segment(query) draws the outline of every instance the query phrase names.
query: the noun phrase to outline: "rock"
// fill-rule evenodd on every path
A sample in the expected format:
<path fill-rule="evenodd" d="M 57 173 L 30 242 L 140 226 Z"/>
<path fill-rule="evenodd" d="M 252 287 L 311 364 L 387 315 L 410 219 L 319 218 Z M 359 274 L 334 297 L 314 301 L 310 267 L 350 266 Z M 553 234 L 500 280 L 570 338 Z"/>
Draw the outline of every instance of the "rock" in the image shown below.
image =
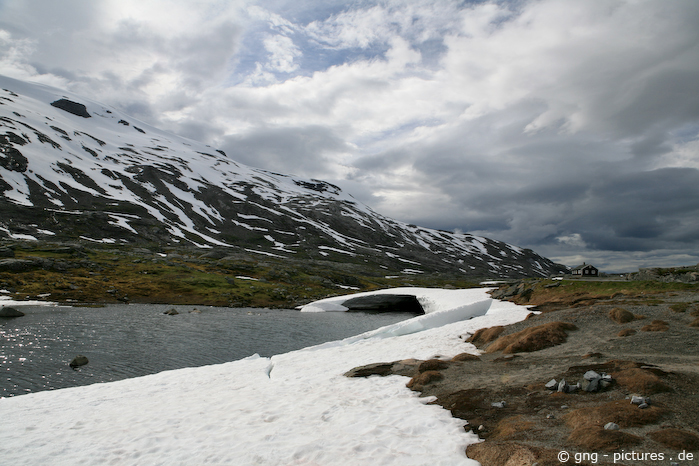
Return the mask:
<path fill-rule="evenodd" d="M 25 314 L 22 312 L 12 307 L 2 307 L 4 308 L 0 308 L 0 317 L 8 318 L 12 318 L 24 316 Z"/>
<path fill-rule="evenodd" d="M 368 377 L 373 375 L 384 376 L 391 375 L 394 363 L 374 363 L 354 368 L 344 374 L 345 377 Z"/>
<path fill-rule="evenodd" d="M 362 296 L 349 299 L 341 304 L 350 311 L 365 311 L 388 312 L 411 312 L 417 314 L 425 314 L 424 310 L 414 295 L 410 295 L 376 294 L 377 295 Z"/>
<path fill-rule="evenodd" d="M 602 377 L 600 374 L 592 370 L 588 370 L 583 376 L 584 379 L 590 381 L 594 379 L 598 379 Z"/>
<path fill-rule="evenodd" d="M 555 378 L 551 380 L 545 384 L 545 388 L 546 388 L 550 390 L 556 390 L 558 386 L 558 383 Z"/>
<path fill-rule="evenodd" d="M 164 312 L 165 315 L 170 315 L 172 316 L 177 315 L 180 313 L 175 309 L 173 308 Z"/>
<path fill-rule="evenodd" d="M 34 267 L 35 267 L 35 262 L 31 260 L 23 259 L 4 259 L 0 261 L 0 272 L 22 272 L 27 271 Z"/>
<path fill-rule="evenodd" d="M 67 99 L 60 99 L 51 103 L 52 106 L 60 109 L 72 114 L 85 118 L 90 118 L 91 116 L 87 111 L 86 106 L 83 104 L 71 101 Z"/>
<path fill-rule="evenodd" d="M 641 396 L 633 395 L 630 402 L 631 404 L 640 405 L 644 403 L 648 403 L 651 401 L 647 398 Z"/>
<path fill-rule="evenodd" d="M 557 390 L 559 393 L 563 393 L 567 392 L 568 385 L 564 378 L 563 380 L 560 381 L 558 385 Z"/>
<path fill-rule="evenodd" d="M 85 365 L 89 362 L 87 357 L 83 355 L 77 355 L 69 364 L 70 367 L 73 368 L 79 367 Z"/>
<path fill-rule="evenodd" d="M 491 405 L 492 407 L 499 408 L 504 408 L 508 405 L 507 404 L 505 401 L 501 401 L 499 402 L 492 402 Z"/>
<path fill-rule="evenodd" d="M 641 409 L 645 409 L 649 407 L 649 404 L 647 403 L 641 403 L 641 404 L 637 406 Z"/>
<path fill-rule="evenodd" d="M 5 247 L 0 247 L 0 257 L 7 258 L 14 258 L 15 254 L 13 250 L 9 248 Z"/>
<path fill-rule="evenodd" d="M 605 431 L 606 430 L 618 430 L 621 428 L 616 423 L 610 422 L 604 426 Z"/>

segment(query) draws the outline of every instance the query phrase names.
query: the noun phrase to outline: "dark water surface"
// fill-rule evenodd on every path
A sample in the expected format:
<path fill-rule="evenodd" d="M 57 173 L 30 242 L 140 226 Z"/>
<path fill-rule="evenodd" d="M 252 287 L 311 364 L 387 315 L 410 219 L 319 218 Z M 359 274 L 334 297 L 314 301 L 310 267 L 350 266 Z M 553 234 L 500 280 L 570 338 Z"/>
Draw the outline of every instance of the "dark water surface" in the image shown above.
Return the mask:
<path fill-rule="evenodd" d="M 280 310 L 191 306 L 119 304 L 98 308 L 86 308 L 59 306 L 13 306 L 25 313 L 24 317 L 9 319 L 0 318 L 0 398 L 33 392 L 113 381 L 175 369 L 228 362 L 258 353 L 262 356 L 269 356 L 351 336 L 413 317 L 407 313 L 377 314 L 352 312 L 302 313 L 295 310 Z M 78 353 L 87 356 L 90 363 L 75 370 L 69 367 L 70 362 Z M 173 307 L 180 315 L 171 316 L 162 314 Z"/>

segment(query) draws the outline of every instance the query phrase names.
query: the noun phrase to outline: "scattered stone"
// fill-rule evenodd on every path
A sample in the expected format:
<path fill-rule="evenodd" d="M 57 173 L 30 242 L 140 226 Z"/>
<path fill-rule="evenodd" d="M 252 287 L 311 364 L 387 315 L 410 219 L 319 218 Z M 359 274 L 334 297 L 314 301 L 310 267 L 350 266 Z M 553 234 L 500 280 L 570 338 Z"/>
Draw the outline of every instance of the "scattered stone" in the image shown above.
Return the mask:
<path fill-rule="evenodd" d="M 87 357 L 83 355 L 77 355 L 69 364 L 70 367 L 73 368 L 79 367 L 85 365 L 89 362 Z"/>
<path fill-rule="evenodd" d="M 9 318 L 21 317 L 25 315 L 24 313 L 12 307 L 2 307 L 4 308 L 0 308 L 0 317 Z"/>
<path fill-rule="evenodd" d="M 164 312 L 165 315 L 170 315 L 172 316 L 177 315 L 180 313 L 175 309 L 173 308 Z"/>
<path fill-rule="evenodd" d="M 547 414 L 546 418 L 549 419 L 555 419 L 555 416 L 552 414 Z"/>
<path fill-rule="evenodd" d="M 608 422 L 604 427 L 605 430 L 619 430 L 620 428 L 618 424 L 612 422 Z"/>
<path fill-rule="evenodd" d="M 558 386 L 558 383 L 555 378 L 551 380 L 545 384 L 545 388 L 546 388 L 550 390 L 556 390 Z"/>
<path fill-rule="evenodd" d="M 504 408 L 508 405 L 507 404 L 505 401 L 501 401 L 499 402 L 492 402 L 491 405 L 492 407 L 499 408 Z"/>
<path fill-rule="evenodd" d="M 564 378 L 563 380 L 560 381 L 558 385 L 557 390 L 560 393 L 566 393 L 568 390 L 568 385 Z"/>
<path fill-rule="evenodd" d="M 649 407 L 648 403 L 640 403 L 642 404 L 638 405 L 639 409 L 645 409 Z"/>

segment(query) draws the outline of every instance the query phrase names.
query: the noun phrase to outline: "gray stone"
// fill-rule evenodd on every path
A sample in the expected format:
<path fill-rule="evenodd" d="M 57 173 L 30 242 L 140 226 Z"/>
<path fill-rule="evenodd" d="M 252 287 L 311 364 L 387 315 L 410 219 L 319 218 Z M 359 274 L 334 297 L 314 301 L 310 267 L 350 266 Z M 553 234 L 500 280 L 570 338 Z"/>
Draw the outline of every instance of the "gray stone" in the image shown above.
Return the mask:
<path fill-rule="evenodd" d="M 492 402 L 491 405 L 492 407 L 499 408 L 505 408 L 507 405 L 505 401 L 502 401 L 498 402 Z"/>
<path fill-rule="evenodd" d="M 71 368 L 74 368 L 79 367 L 85 365 L 89 362 L 87 357 L 83 355 L 77 355 L 69 364 Z"/>
<path fill-rule="evenodd" d="M 616 423 L 610 422 L 604 426 L 605 431 L 606 430 L 618 430 L 621 428 Z"/>
<path fill-rule="evenodd" d="M 644 402 L 637 406 L 641 409 L 645 409 L 649 407 L 649 404 Z"/>
<path fill-rule="evenodd" d="M 170 315 L 172 316 L 177 315 L 180 313 L 175 309 L 173 308 L 164 312 L 165 315 Z"/>
<path fill-rule="evenodd" d="M 564 378 L 563 380 L 560 381 L 557 388 L 557 391 L 560 392 L 564 393 L 568 391 L 568 385 Z"/>
<path fill-rule="evenodd" d="M 647 398 L 642 396 L 633 395 L 630 402 L 631 404 L 640 405 L 644 403 L 649 404 L 650 402 L 651 401 Z"/>
<path fill-rule="evenodd" d="M 594 379 L 601 379 L 602 377 L 600 374 L 592 370 L 588 370 L 583 376 L 584 379 L 590 381 Z"/>
<path fill-rule="evenodd" d="M 545 384 L 545 388 L 550 389 L 548 390 L 553 390 L 557 389 L 558 385 L 558 383 L 555 378 L 551 380 Z"/>
<path fill-rule="evenodd" d="M 0 317 L 8 318 L 12 318 L 24 316 L 25 314 L 22 312 L 12 307 L 2 307 L 4 308 L 0 308 Z"/>

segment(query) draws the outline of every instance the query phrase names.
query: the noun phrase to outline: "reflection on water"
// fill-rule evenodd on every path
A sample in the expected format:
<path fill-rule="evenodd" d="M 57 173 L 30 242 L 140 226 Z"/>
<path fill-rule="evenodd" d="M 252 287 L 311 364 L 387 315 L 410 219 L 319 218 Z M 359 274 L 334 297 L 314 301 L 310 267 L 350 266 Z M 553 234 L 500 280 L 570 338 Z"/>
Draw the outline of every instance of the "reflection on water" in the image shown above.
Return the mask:
<path fill-rule="evenodd" d="M 58 306 L 14 306 L 26 313 L 24 317 L 0 320 L 0 397 L 18 395 L 32 392 L 112 381 L 155 373 L 160 371 L 228 362 L 258 353 L 262 356 L 269 356 L 351 336 L 413 317 L 413 314 L 329 313 L 302 313 L 292 310 L 280 310 L 160 305 L 110 305 L 103 308 L 78 308 Z M 90 364 L 74 370 L 67 365 L 78 353 L 87 356 Z M 170 316 L 163 313 L 172 308 L 178 309 L 179 315 Z"/>

